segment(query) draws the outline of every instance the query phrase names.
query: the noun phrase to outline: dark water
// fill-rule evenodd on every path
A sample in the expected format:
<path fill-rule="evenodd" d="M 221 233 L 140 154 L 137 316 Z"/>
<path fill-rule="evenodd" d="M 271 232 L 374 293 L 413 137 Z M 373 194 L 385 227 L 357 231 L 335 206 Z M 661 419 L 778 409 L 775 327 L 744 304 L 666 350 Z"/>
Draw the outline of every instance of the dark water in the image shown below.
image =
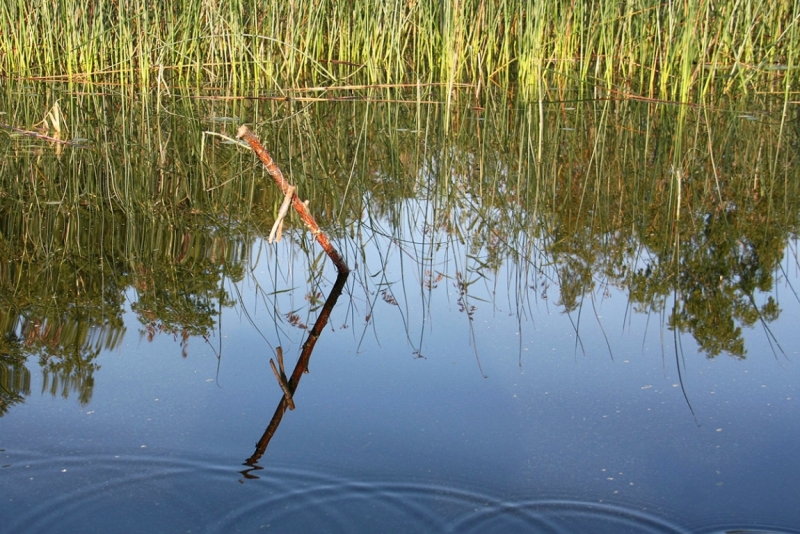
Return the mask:
<path fill-rule="evenodd" d="M 683 211 L 695 234 L 680 234 L 680 262 L 670 264 L 655 243 L 626 237 L 617 249 L 608 237 L 625 232 L 618 223 L 599 248 L 615 267 L 585 260 L 579 249 L 600 234 L 579 231 L 556 219 L 571 207 L 544 213 L 542 235 L 511 225 L 474 191 L 461 191 L 454 206 L 420 189 L 391 208 L 371 198 L 336 242 L 353 269 L 318 339 L 293 401 L 264 448 L 263 437 L 283 396 L 269 363 L 281 346 L 289 376 L 334 284 L 335 270 L 300 226 L 279 244 L 266 244 L 263 230 L 232 230 L 229 222 L 185 227 L 180 220 L 140 219 L 136 224 L 89 215 L 36 212 L 42 248 L 19 252 L 5 267 L 4 415 L 0 419 L 0 519 L 3 532 L 412 532 L 800 532 L 800 390 L 800 354 L 797 244 L 788 228 L 766 248 L 751 236 L 777 225 L 769 209 L 756 230 L 739 230 L 731 207 Z M 54 295 L 80 309 L 86 292 L 106 295 L 113 279 L 119 299 L 118 316 L 106 296 L 99 322 L 90 310 L 76 326 L 68 311 L 41 312 Z M 14 231 L 21 204 L 4 204 L 4 244 L 28 238 Z M 38 258 L 61 255 L 60 271 L 36 278 Z M 709 222 L 725 218 L 732 243 L 727 249 Z M 759 250 L 761 283 L 749 286 L 753 250 Z M 38 279 L 46 298 L 21 297 Z M 723 250 L 734 250 L 735 272 L 726 271 Z M 77 245 L 47 248 L 48 239 Z M 592 204 L 591 219 L 607 208 Z M 490 238 L 472 239 L 488 226 Z M 60 325 L 59 338 L 46 325 Z"/>

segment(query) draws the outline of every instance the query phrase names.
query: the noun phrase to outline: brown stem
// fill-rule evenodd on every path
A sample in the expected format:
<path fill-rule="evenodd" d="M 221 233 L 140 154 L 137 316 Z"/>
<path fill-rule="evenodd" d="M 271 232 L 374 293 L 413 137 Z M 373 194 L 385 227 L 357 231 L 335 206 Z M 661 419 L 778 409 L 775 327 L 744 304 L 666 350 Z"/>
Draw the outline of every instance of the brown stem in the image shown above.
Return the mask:
<path fill-rule="evenodd" d="M 305 203 L 301 201 L 297 195 L 292 194 L 292 205 L 298 213 L 306 226 L 333 262 L 338 273 L 349 273 L 350 269 L 331 243 L 328 237 L 317 224 Z M 244 124 L 239 129 L 236 137 L 247 142 L 262 162 L 268 172 L 286 195 L 290 186 L 277 165 L 258 139 Z"/>
<path fill-rule="evenodd" d="M 291 376 L 286 384 L 286 388 L 273 416 L 262 436 L 257 443 L 254 454 L 244 462 L 252 468 L 241 472 L 247 478 L 258 478 L 248 473 L 253 469 L 261 469 L 257 465 L 258 461 L 264 454 L 268 445 L 279 425 L 304 373 L 308 368 L 310 358 L 317 340 L 328 322 L 331 313 L 343 289 L 348 276 L 347 272 L 340 272 L 331 290 L 315 323 L 311 329 L 305 342 L 302 347 L 301 354 Z"/>

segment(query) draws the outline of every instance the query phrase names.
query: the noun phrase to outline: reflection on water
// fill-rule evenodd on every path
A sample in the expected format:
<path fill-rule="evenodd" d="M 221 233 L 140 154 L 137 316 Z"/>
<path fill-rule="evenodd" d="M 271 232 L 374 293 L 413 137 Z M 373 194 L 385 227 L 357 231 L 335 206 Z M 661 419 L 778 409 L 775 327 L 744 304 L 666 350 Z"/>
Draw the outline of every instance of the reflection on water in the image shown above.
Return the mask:
<path fill-rule="evenodd" d="M 502 99 L 488 101 L 482 114 L 468 106 L 451 116 L 428 104 L 392 104 L 371 111 L 369 102 L 295 107 L 293 103 L 266 103 L 269 112 L 290 118 L 264 130 L 268 145 L 341 243 L 366 296 L 362 315 L 369 323 L 378 298 L 399 306 L 407 324 L 412 292 L 424 302 L 439 285 L 457 285 L 459 309 L 471 316 L 477 305 L 468 298 L 471 284 L 491 281 L 505 263 L 514 267 L 509 284 L 517 314 L 541 300 L 574 317 L 576 331 L 598 288 L 624 289 L 634 312 L 656 315 L 672 331 L 691 334 L 706 355 L 747 356 L 743 329 L 757 325 L 768 332 L 781 307 L 771 295 L 776 279 L 785 279 L 782 261 L 787 242 L 796 235 L 798 218 L 797 163 L 792 149 L 798 131 L 784 127 L 785 108 L 767 100 L 713 114 L 631 102 L 553 103 L 541 117 L 536 106 L 513 107 Z M 256 237 L 265 237 L 280 198 L 250 154 L 205 135 L 205 128 L 229 128 L 213 118 L 265 113 L 254 103 L 204 101 L 187 108 L 185 100 L 176 100 L 174 114 L 164 117 L 121 110 L 113 96 L 87 93 L 70 96 L 68 110 L 75 131 L 92 139 L 92 148 L 73 150 L 68 165 L 44 145 L 31 147 L 27 138 L 7 138 L 0 216 L 3 255 L 2 290 L 6 306 L 0 313 L 4 355 L 16 354 L 16 365 L 34 354 L 47 375 L 47 390 L 89 402 L 98 351 L 117 349 L 126 334 L 121 317 L 128 293 L 147 340 L 164 333 L 180 339 L 184 357 L 192 338 L 209 338 L 221 309 L 236 304 L 224 285 L 245 279 Z M 418 265 L 414 290 L 408 280 L 388 280 L 382 273 L 384 260 L 399 253 Z M 312 288 L 322 268 L 313 244 L 297 225 L 298 254 L 306 255 Z M 99 118 L 123 125 L 120 130 L 92 138 L 87 127 Z M 9 83 L 4 96 L 9 107 L 19 100 L 22 89 Z M 362 136 L 353 141 L 352 113 L 366 121 Z M 19 111 L 19 122 L 33 121 L 39 109 L 32 105 Z M 31 102 L 44 104 L 55 97 L 45 85 Z M 743 120 L 744 112 L 759 112 L 760 121 Z M 779 340 L 773 339 L 776 352 L 786 354 Z M 456 127 L 441 123 L 450 116 Z"/>
<path fill-rule="evenodd" d="M 315 322 L 309 331 L 307 339 L 302 346 L 302 350 L 290 378 L 287 380 L 285 373 L 281 347 L 277 349 L 280 371 L 275 373 L 279 381 L 284 394 L 279 403 L 274 414 L 262 436 L 257 442 L 255 452 L 244 462 L 249 468 L 241 472 L 247 478 L 258 478 L 252 471 L 259 470 L 258 461 L 264 454 L 287 409 L 294 409 L 293 396 L 304 373 L 308 373 L 309 362 L 314 349 L 328 322 L 331 313 L 344 288 L 349 273 L 345 271 L 339 273 L 333 286 L 321 309 Z M 271 360 L 270 362 L 274 372 L 276 368 Z"/>
<path fill-rule="evenodd" d="M 38 139 L 1 136 L 0 264 L 0 447 L 5 448 L 2 513 L 15 511 L 12 531 L 78 530 L 91 515 L 91 530 L 115 526 L 119 516 L 143 524 L 226 532 L 270 525 L 280 529 L 502 531 L 717 532 L 736 530 L 790 532 L 799 519 L 791 501 L 800 478 L 788 449 L 798 435 L 794 323 L 797 313 L 798 133 L 791 109 L 769 99 L 722 103 L 713 111 L 625 101 L 552 102 L 540 109 L 495 94 L 476 111 L 472 97 L 445 113 L 431 89 L 416 103 L 398 90 L 364 90 L 364 99 L 334 103 L 174 99 L 158 103 L 87 91 L 63 95 L 52 86 L 6 86 L 0 99 L 27 130 L 59 95 L 70 134 L 90 141 L 57 152 Z M 354 271 L 334 282 L 325 257 L 297 219 L 286 220 L 288 239 L 274 247 L 265 241 L 282 199 L 252 154 L 207 132 L 234 135 L 235 126 L 214 117 L 244 117 L 257 132 Z M 279 351 L 297 362 L 291 377 L 275 381 L 268 360 Z M 290 396 L 298 408 L 282 421 Z"/>

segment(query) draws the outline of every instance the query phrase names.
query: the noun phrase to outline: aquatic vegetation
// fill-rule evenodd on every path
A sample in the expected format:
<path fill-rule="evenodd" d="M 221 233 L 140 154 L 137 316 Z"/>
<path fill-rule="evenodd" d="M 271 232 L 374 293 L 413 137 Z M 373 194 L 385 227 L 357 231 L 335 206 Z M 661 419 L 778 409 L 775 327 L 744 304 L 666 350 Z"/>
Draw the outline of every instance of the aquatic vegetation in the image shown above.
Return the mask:
<path fill-rule="evenodd" d="M 724 512 L 745 503 L 754 516 L 796 524 L 785 474 L 756 461 L 767 443 L 772 457 L 792 459 L 794 408 L 789 342 L 797 308 L 797 239 L 800 220 L 800 130 L 795 103 L 796 20 L 785 5 L 691 3 L 562 5 L 555 2 L 405 3 L 335 6 L 322 2 L 263 6 L 207 0 L 184 8 L 121 2 L 77 6 L 56 0 L 53 8 L 34 2 L 0 5 L 0 392 L 0 416 L 40 392 L 99 407 L 46 414 L 43 402 L 31 402 L 3 420 L 8 427 L 3 466 L 16 493 L 11 530 L 85 530 L 87 516 L 117 526 L 126 513 L 186 529 L 184 509 L 206 529 L 226 531 L 287 514 L 281 476 L 295 489 L 289 496 L 301 513 L 321 484 L 348 491 L 375 514 L 373 468 L 428 470 L 450 465 L 461 492 L 464 474 L 483 465 L 477 492 L 451 493 L 442 485 L 382 485 L 403 510 L 424 518 L 422 530 L 477 530 L 500 517 L 539 521 L 530 481 L 536 480 L 552 514 L 552 490 L 595 504 L 572 509 L 594 526 L 600 501 L 623 523 L 677 531 L 656 516 L 627 516 L 611 501 L 659 502 L 671 510 L 693 509 L 684 478 L 665 488 L 675 472 L 698 472 L 689 485 L 714 490 Z M 353 271 L 334 280 L 328 259 L 294 212 L 285 217 L 282 243 L 267 238 L 286 198 L 259 162 L 230 138 L 244 124 L 258 136 Z M 267 474 L 251 505 L 224 491 L 211 504 L 228 503 L 223 521 L 185 506 L 232 482 L 219 468 L 232 458 L 244 480 Z M 441 520 L 425 489 L 434 488 L 452 512 L 453 495 L 465 495 L 462 519 Z M 322 346 L 309 387 L 294 395 L 318 338 Z M 295 402 L 304 415 L 271 442 L 279 421 Z M 141 514 L 154 495 L 178 500 L 177 506 Z M 325 479 L 308 474 L 326 463 L 339 465 L 343 475 Z M 450 442 L 464 453 L 430 457 L 431 444 Z M 516 485 L 501 499 L 483 492 L 498 480 Z M 271 387 L 281 399 L 271 421 L 262 400 Z M 253 451 L 243 470 L 239 452 L 219 461 L 211 451 Z M 177 492 L 175 483 L 198 471 L 209 476 Z M 44 46 L 15 54 L 23 33 Z M 759 470 L 760 500 L 735 488 L 750 487 Z M 337 499 L 322 521 L 327 526 L 347 500 Z M 300 359 L 288 377 L 281 350 Z M 741 475 L 722 474 L 719 465 L 743 466 Z M 597 437 L 597 454 L 586 454 L 586 436 Z M 610 327 L 629 331 L 622 348 Z M 738 529 L 718 519 L 707 531 Z M 722 356 L 749 362 L 704 362 Z M 254 450 L 247 443 L 267 425 Z M 370 483 L 350 477 L 370 471 Z M 270 462 L 259 463 L 270 442 Z"/>
<path fill-rule="evenodd" d="M 77 2 L 73 0 L 13 0 L 0 5 L 0 74 L 11 77 L 81 80 L 163 89 L 179 86 L 224 87 L 227 93 L 264 90 L 279 93 L 287 87 L 433 83 L 445 85 L 445 94 L 460 84 L 469 84 L 477 95 L 488 86 L 515 87 L 530 98 L 559 95 L 578 86 L 588 94 L 623 95 L 689 102 L 720 94 L 760 91 L 784 93 L 796 86 L 800 46 L 799 1 L 771 2 L 654 1 L 585 3 L 562 0 L 465 0 L 441 4 L 402 0 L 390 2 L 256 2 L 251 0 L 147 3 L 137 0 Z"/>

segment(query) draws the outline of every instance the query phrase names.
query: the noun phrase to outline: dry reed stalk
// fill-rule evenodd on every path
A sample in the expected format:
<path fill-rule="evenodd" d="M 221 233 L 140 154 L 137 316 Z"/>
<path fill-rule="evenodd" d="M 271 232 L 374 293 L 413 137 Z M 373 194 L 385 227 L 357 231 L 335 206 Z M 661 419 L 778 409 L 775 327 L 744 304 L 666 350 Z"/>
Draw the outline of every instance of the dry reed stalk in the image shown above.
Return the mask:
<path fill-rule="evenodd" d="M 0 128 L 3 129 L 9 130 L 15 133 L 54 143 L 71 146 L 82 146 L 82 145 L 73 141 L 64 140 L 54 137 L 42 134 L 34 131 L 18 128 L 8 124 L 0 123 Z"/>
<path fill-rule="evenodd" d="M 305 203 L 299 199 L 296 193 L 292 193 L 292 205 L 298 213 L 306 226 L 333 262 L 339 273 L 349 273 L 350 269 L 331 243 L 327 235 L 322 231 Z M 247 142 L 265 166 L 266 170 L 274 179 L 285 195 L 289 194 L 290 186 L 277 165 L 258 139 L 244 124 L 239 128 L 236 137 Z"/>

